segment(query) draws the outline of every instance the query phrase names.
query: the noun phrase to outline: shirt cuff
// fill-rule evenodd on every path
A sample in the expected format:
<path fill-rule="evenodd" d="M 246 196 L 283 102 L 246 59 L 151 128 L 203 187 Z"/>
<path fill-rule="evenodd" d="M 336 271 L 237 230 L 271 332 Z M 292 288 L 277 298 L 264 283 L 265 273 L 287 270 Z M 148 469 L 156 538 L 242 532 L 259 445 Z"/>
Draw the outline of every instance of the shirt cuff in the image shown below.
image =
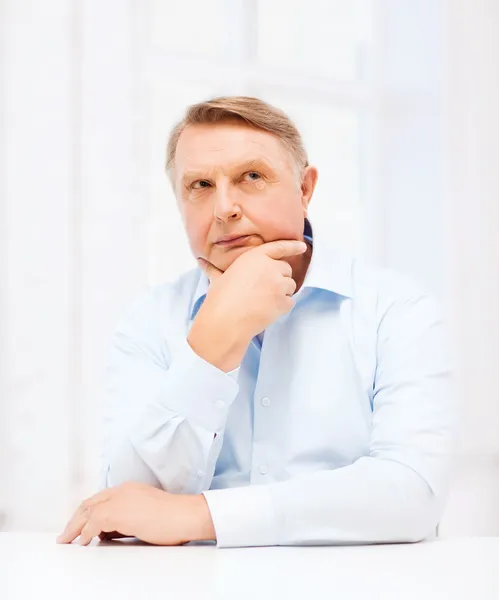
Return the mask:
<path fill-rule="evenodd" d="M 237 380 L 239 368 L 228 374 L 220 370 L 197 355 L 185 339 L 166 375 L 168 379 L 168 394 L 159 401 L 164 407 L 186 418 L 191 422 L 213 432 L 217 432 L 223 429 L 229 408 L 239 391 Z"/>
<path fill-rule="evenodd" d="M 266 485 L 256 485 L 236 488 L 204 491 L 203 494 L 208 504 L 215 529 L 218 547 L 277 546 L 277 526 L 270 491 Z"/>

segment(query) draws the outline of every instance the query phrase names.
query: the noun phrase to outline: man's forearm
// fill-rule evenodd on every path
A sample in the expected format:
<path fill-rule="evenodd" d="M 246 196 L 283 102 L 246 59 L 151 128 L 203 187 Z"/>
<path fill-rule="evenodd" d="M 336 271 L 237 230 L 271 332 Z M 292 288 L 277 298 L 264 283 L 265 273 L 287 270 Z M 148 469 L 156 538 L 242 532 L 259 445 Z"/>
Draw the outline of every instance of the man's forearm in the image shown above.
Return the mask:
<path fill-rule="evenodd" d="M 434 531 L 443 508 L 443 493 L 432 491 L 424 479 L 409 467 L 397 462 L 364 457 L 352 465 L 332 471 L 319 471 L 291 479 L 285 482 L 204 492 L 211 512 L 219 547 L 232 547 L 317 544 L 334 544 L 404 542 L 419 541 Z"/>
<path fill-rule="evenodd" d="M 218 323 L 208 317 L 203 319 L 204 315 L 200 311 L 188 335 L 187 340 L 193 351 L 201 358 L 225 373 L 232 371 L 240 366 L 250 341 L 235 327 L 231 327 L 226 324 Z"/>
<path fill-rule="evenodd" d="M 182 346 L 178 346 L 173 360 L 167 369 L 137 359 L 128 346 L 119 347 L 119 360 L 110 370 L 111 376 L 107 386 L 112 392 L 108 399 L 111 404 L 113 418 L 106 421 L 107 427 L 103 469 L 106 476 L 105 484 L 114 486 L 126 481 L 139 481 L 178 493 L 198 493 L 209 486 L 216 462 L 228 411 L 238 392 L 237 379 L 224 373 L 198 356 L 184 339 Z M 176 458 L 165 460 L 165 455 Z"/>

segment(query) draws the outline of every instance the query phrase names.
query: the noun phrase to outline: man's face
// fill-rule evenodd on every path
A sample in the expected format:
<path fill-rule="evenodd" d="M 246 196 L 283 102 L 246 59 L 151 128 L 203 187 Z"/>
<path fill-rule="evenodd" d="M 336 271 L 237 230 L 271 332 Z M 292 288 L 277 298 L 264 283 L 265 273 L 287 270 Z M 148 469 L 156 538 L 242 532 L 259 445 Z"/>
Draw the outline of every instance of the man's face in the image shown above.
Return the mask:
<path fill-rule="evenodd" d="M 299 178 L 291 156 L 278 138 L 271 134 L 237 122 L 223 122 L 218 124 L 192 125 L 185 128 L 178 141 L 175 164 L 175 189 L 190 245 L 195 256 L 204 258 L 224 272 L 243 251 L 276 239 L 302 240 L 304 219 L 317 176 L 314 167 L 308 167 L 302 183 Z"/>

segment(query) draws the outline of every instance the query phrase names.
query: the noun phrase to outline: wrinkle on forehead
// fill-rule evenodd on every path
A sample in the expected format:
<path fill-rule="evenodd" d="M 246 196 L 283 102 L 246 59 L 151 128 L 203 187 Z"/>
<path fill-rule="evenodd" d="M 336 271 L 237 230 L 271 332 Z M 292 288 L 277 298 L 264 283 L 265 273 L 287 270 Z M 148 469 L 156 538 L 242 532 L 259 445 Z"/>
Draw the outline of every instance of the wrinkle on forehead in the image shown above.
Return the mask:
<path fill-rule="evenodd" d="M 188 171 L 208 172 L 218 169 L 225 173 L 233 169 L 234 165 L 258 158 L 265 160 L 274 169 L 294 169 L 294 161 L 289 151 L 277 137 L 270 133 L 239 124 L 225 124 L 219 125 L 202 125 L 188 126 L 181 134 L 177 147 L 175 167 L 179 176 Z"/>

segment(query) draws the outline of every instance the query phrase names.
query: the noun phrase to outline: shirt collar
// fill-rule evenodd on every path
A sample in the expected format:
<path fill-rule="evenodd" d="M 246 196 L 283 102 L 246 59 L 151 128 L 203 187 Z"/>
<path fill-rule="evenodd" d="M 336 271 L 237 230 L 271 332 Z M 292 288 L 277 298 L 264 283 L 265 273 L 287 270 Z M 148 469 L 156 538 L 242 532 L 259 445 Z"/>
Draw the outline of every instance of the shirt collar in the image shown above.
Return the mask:
<path fill-rule="evenodd" d="M 341 254 L 328 243 L 325 231 L 321 231 L 320 227 L 314 226 L 312 234 L 312 227 L 309 220 L 305 218 L 305 224 L 304 235 L 305 239 L 312 238 L 313 242 L 313 250 L 310 264 L 306 274 L 302 288 L 314 288 L 323 290 L 346 297 L 351 298 L 353 293 L 352 284 L 352 259 Z"/>
<path fill-rule="evenodd" d="M 304 235 L 305 239 L 313 245 L 312 257 L 302 288 L 313 288 L 325 290 L 335 294 L 350 298 L 352 297 L 352 260 L 338 253 L 334 249 L 330 248 L 324 235 L 315 226 L 313 230 L 310 221 L 305 218 Z M 190 309 L 191 319 L 194 319 L 203 302 L 209 287 L 209 279 L 202 269 L 198 269 L 199 275 L 195 291 L 193 295 Z"/>

